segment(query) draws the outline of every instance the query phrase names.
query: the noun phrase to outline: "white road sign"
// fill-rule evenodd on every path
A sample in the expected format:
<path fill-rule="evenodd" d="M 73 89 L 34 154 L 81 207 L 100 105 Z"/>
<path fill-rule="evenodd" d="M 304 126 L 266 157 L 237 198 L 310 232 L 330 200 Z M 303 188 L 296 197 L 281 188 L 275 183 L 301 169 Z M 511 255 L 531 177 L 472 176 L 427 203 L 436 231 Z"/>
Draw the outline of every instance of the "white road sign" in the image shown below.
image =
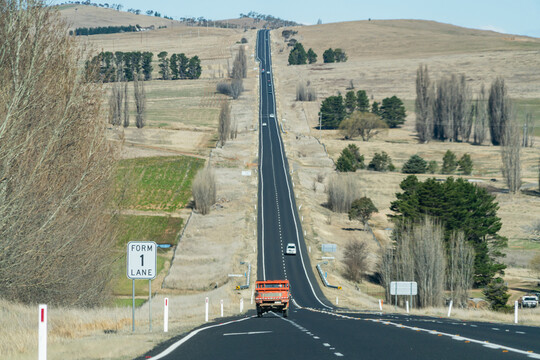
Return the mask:
<path fill-rule="evenodd" d="M 127 246 L 127 277 L 131 279 L 141 279 L 150 280 L 156 278 L 157 250 L 157 246 L 155 242 L 151 241 L 130 241 Z"/>
<path fill-rule="evenodd" d="M 411 281 L 413 282 L 401 281 L 392 281 L 390 285 L 390 291 L 391 295 L 417 295 L 417 282 Z"/>

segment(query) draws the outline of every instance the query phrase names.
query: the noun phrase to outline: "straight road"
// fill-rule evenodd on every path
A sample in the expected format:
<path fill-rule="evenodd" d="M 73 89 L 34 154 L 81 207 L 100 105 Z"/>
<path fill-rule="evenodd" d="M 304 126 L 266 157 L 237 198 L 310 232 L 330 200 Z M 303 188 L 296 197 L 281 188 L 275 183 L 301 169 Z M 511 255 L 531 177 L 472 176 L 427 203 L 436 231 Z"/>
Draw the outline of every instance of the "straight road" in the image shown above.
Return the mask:
<path fill-rule="evenodd" d="M 233 359 L 253 357 L 260 359 L 332 359 L 344 357 L 352 359 L 499 359 L 540 359 L 540 328 L 501 324 L 465 322 L 456 320 L 369 312 L 355 313 L 342 309 L 334 309 L 322 293 L 310 264 L 296 207 L 295 199 L 277 118 L 269 42 L 269 30 L 260 30 L 257 39 L 257 57 L 260 63 L 259 215 L 258 224 L 259 238 L 258 279 L 289 279 L 294 302 L 288 318 L 269 312 L 258 319 L 253 308 L 246 316 L 225 319 L 199 328 L 160 345 L 138 359 Z M 286 243 L 295 243 L 299 253 L 295 256 L 284 256 Z"/>

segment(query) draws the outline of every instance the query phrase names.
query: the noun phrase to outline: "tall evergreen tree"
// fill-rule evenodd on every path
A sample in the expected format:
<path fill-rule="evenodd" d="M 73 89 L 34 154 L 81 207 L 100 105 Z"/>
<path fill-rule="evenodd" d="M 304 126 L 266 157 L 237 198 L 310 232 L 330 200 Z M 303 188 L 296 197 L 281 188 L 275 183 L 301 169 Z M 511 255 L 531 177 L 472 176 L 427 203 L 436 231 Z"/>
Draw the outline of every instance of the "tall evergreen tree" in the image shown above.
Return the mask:
<path fill-rule="evenodd" d="M 303 46 L 300 42 L 297 42 L 294 46 L 292 50 L 290 52 L 288 60 L 289 61 L 289 65 L 302 65 L 307 63 L 308 56 Z"/>
<path fill-rule="evenodd" d="M 336 96 L 331 96 L 327 98 L 322 102 L 320 110 L 321 118 L 321 125 L 328 129 L 336 129 L 344 118 L 346 114 L 342 95 Z"/>
<path fill-rule="evenodd" d="M 142 57 L 142 69 L 144 77 L 144 80 L 151 80 L 152 78 L 152 72 L 153 68 L 152 63 L 153 53 L 151 52 L 143 52 Z"/>
<path fill-rule="evenodd" d="M 402 101 L 396 96 L 392 96 L 391 98 L 387 98 L 383 99 L 381 109 L 381 117 L 387 124 L 391 128 L 395 128 L 404 123 L 406 115 L 405 108 Z"/>
<path fill-rule="evenodd" d="M 362 112 L 369 112 L 369 100 L 365 90 L 358 90 L 356 95 L 357 101 L 357 109 Z"/>
<path fill-rule="evenodd" d="M 335 61 L 335 54 L 333 49 L 332 48 L 328 48 L 330 49 L 325 50 L 323 54 L 323 59 L 324 63 L 334 63 Z"/>
<path fill-rule="evenodd" d="M 443 157 L 443 165 L 441 171 L 444 174 L 450 174 L 454 173 L 457 168 L 458 164 L 456 155 L 452 152 L 452 151 L 448 150 L 447 151 Z"/>
<path fill-rule="evenodd" d="M 307 57 L 309 64 L 311 64 L 316 63 L 317 59 L 317 55 L 313 50 L 312 48 L 309 48 L 307 53 Z"/>
<path fill-rule="evenodd" d="M 355 110 L 357 103 L 355 92 L 351 90 L 346 93 L 345 100 L 345 104 L 344 104 L 346 109 L 349 114 L 353 112 Z"/>
<path fill-rule="evenodd" d="M 202 69 L 200 64 L 200 60 L 198 56 L 193 56 L 193 57 L 189 59 L 188 67 L 187 72 L 187 78 L 190 79 L 198 79 L 202 73 Z"/>

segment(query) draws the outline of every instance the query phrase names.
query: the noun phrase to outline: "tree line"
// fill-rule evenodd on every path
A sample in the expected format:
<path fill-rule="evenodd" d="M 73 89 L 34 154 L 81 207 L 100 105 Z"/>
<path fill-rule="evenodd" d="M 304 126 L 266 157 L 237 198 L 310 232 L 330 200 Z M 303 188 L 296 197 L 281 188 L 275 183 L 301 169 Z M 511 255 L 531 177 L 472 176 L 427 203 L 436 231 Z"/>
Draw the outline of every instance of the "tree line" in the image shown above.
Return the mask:
<path fill-rule="evenodd" d="M 386 126 L 376 121 L 379 117 L 387 126 L 394 129 L 405 122 L 406 112 L 402 100 L 395 96 L 384 98 L 381 106 L 376 100 L 370 106 L 368 97 L 364 90 L 358 90 L 356 93 L 352 90 L 347 92 L 345 98 L 340 94 L 329 97 L 322 101 L 319 114 L 320 118 L 321 126 L 326 129 L 335 129 L 339 128 L 345 119 L 364 114 L 369 112 L 378 118 L 367 119 L 374 124 L 370 127 L 377 126 Z M 369 134 L 364 133 L 364 140 L 369 140 Z M 353 134 L 346 137 L 352 138 Z"/>
<path fill-rule="evenodd" d="M 152 80 L 153 63 L 153 53 L 136 51 L 132 52 L 102 52 L 94 57 L 86 63 L 87 73 L 92 76 L 89 80 L 107 82 L 130 81 L 134 81 L 136 75 L 139 80 Z M 159 73 L 163 80 L 178 79 L 196 79 L 200 77 L 202 71 L 199 57 L 194 55 L 191 59 L 182 54 L 173 54 L 170 59 L 167 57 L 168 53 L 164 51 L 158 54 L 159 64 Z M 100 70 L 97 74 L 88 71 L 88 69 L 96 67 Z"/>
<path fill-rule="evenodd" d="M 76 28 L 74 31 L 70 30 L 69 34 L 71 35 L 80 36 L 84 35 L 86 36 L 90 35 L 103 34 L 108 34 L 128 32 L 136 32 L 141 30 L 140 24 L 139 26 L 138 24 L 134 26 L 133 25 L 123 26 L 116 26 L 94 27 L 89 27 L 91 28 L 86 27 Z"/>
<path fill-rule="evenodd" d="M 293 46 L 289 54 L 288 61 L 289 65 L 303 65 L 308 63 L 311 64 L 316 63 L 318 57 L 312 48 L 309 48 L 307 53 L 302 43 L 298 42 L 294 39 L 289 40 L 289 45 Z M 323 52 L 323 62 L 326 63 L 342 62 L 346 62 L 348 58 L 346 54 L 342 49 L 338 48 L 334 50 L 331 48 L 328 49 Z M 283 30 L 282 34 L 286 39 L 290 36 L 291 32 Z"/>

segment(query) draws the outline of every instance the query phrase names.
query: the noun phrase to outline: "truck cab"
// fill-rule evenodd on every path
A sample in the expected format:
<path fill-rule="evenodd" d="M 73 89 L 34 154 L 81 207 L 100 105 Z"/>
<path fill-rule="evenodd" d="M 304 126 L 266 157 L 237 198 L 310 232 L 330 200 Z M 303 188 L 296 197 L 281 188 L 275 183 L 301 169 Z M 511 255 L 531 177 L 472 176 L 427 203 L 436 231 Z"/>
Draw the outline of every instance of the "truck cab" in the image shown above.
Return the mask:
<path fill-rule="evenodd" d="M 288 316 L 289 307 L 291 295 L 290 294 L 289 280 L 267 280 L 265 281 L 256 281 L 255 286 L 255 300 L 257 311 L 257 316 L 260 317 L 267 311 L 281 312 L 284 318 Z"/>

